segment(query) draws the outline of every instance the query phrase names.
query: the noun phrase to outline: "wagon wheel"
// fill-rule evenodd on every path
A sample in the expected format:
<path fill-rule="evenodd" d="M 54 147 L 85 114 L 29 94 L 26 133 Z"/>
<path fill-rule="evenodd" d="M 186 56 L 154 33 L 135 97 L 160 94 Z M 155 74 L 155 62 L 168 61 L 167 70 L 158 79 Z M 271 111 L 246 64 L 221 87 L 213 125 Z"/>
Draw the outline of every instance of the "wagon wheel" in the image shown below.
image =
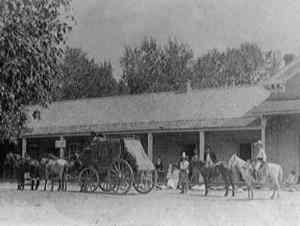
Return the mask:
<path fill-rule="evenodd" d="M 111 168 L 107 169 L 108 168 L 104 168 L 99 170 L 99 175 L 100 179 L 99 186 L 102 191 L 106 192 L 110 192 L 116 190 L 117 187 L 119 182 L 118 183 L 118 178 L 116 174 L 114 174 L 111 170 Z"/>
<path fill-rule="evenodd" d="M 114 190 L 116 193 L 121 194 L 126 194 L 130 189 L 132 185 L 133 179 L 133 171 L 131 167 L 128 162 L 122 159 L 120 159 L 115 161 L 114 161 L 111 168 L 111 172 L 114 178 L 116 178 L 118 182 L 117 186 Z"/>
<path fill-rule="evenodd" d="M 135 174 L 134 183 L 134 187 L 137 192 L 145 194 L 150 192 L 153 189 L 155 180 L 155 171 L 153 170 L 149 171 L 143 170 L 144 171 L 139 171 Z"/>
<path fill-rule="evenodd" d="M 95 192 L 97 189 L 99 182 L 99 177 L 98 173 L 95 169 L 91 167 L 87 167 L 80 171 L 79 177 L 80 191 L 89 192 Z"/>

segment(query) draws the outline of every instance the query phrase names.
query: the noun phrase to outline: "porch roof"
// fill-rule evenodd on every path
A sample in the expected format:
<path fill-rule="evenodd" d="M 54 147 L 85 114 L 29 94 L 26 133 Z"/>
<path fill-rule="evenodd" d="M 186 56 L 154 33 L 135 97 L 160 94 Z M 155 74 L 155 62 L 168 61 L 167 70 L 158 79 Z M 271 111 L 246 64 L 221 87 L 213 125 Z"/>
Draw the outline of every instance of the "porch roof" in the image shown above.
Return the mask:
<path fill-rule="evenodd" d="M 292 100 L 272 100 L 266 101 L 262 103 L 258 106 L 253 109 L 253 116 L 256 115 L 263 114 L 267 115 L 284 114 L 293 114 L 300 113 L 300 100 L 298 99 L 294 99 Z"/>
<path fill-rule="evenodd" d="M 241 127 L 249 125 L 255 121 L 256 117 L 248 114 L 252 109 L 260 104 L 269 97 L 269 92 L 263 88 L 258 86 L 242 87 L 218 89 L 211 89 L 193 90 L 189 92 L 181 93 L 169 92 L 119 96 L 100 98 L 83 99 L 68 101 L 53 102 L 48 108 L 42 108 L 38 106 L 34 106 L 28 107 L 28 121 L 27 125 L 29 129 L 23 136 L 77 133 L 85 133 L 93 131 L 104 132 L 131 131 L 148 130 L 191 129 L 211 128 L 228 127 Z M 41 113 L 41 119 L 37 120 L 33 119 L 32 112 L 38 109 Z"/>

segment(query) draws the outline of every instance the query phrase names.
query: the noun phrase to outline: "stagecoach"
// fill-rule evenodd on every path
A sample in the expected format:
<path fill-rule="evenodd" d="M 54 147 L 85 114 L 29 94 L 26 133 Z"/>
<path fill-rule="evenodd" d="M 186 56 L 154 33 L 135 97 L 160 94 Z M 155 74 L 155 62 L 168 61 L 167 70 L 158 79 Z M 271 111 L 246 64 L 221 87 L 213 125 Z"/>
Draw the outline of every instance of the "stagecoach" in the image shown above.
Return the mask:
<path fill-rule="evenodd" d="M 154 185 L 155 169 L 152 162 L 146 154 L 139 139 L 129 138 L 116 139 L 112 138 L 98 138 L 82 151 L 85 152 L 81 155 L 80 160 L 83 165 L 83 167 L 79 174 L 79 180 L 80 190 L 84 192 L 94 192 L 99 189 L 105 192 L 120 194 L 126 194 L 131 189 L 132 185 L 138 193 L 148 193 L 153 189 Z"/>

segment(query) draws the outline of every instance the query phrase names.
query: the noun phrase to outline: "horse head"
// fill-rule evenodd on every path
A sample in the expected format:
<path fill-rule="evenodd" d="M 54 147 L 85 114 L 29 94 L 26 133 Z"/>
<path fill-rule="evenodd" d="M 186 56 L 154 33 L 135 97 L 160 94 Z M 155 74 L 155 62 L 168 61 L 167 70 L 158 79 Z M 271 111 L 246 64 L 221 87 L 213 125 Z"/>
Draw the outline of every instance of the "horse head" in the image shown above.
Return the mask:
<path fill-rule="evenodd" d="M 253 167 L 256 172 L 260 170 L 262 168 L 263 164 L 264 163 L 260 160 L 255 160 L 253 163 Z"/>
<path fill-rule="evenodd" d="M 237 156 L 235 152 L 231 157 L 228 162 L 228 167 L 230 168 L 234 168 L 236 166 L 237 162 Z"/>

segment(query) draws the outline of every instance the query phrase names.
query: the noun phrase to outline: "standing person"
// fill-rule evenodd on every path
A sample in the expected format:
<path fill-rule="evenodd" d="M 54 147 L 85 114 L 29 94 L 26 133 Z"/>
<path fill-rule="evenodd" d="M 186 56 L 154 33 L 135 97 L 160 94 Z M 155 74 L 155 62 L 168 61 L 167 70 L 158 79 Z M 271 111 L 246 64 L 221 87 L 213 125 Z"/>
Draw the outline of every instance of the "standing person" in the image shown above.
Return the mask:
<path fill-rule="evenodd" d="M 184 151 L 182 154 L 182 157 L 179 164 L 180 168 L 180 185 L 181 193 L 187 193 L 189 185 L 189 180 L 188 176 L 189 170 L 189 163 L 187 159 L 186 153 Z"/>
<path fill-rule="evenodd" d="M 287 186 L 292 186 L 297 184 L 297 180 L 296 173 L 293 169 L 288 176 L 288 177 L 285 183 Z"/>
<path fill-rule="evenodd" d="M 156 182 L 157 186 L 159 184 L 164 184 L 165 182 L 165 175 L 163 163 L 160 156 L 158 156 L 158 157 L 155 164 L 156 174 L 157 174 L 156 178 Z"/>
<path fill-rule="evenodd" d="M 199 161 L 198 151 L 196 147 L 193 151 L 193 155 L 191 160 L 192 162 L 196 162 Z"/>
<path fill-rule="evenodd" d="M 204 154 L 204 161 L 206 162 L 208 154 L 209 154 L 210 158 L 214 164 L 215 163 L 217 162 L 216 154 L 211 150 L 210 146 L 207 146 L 205 151 Z"/>
<path fill-rule="evenodd" d="M 189 175 L 190 181 L 190 183 L 191 181 L 190 186 L 195 185 L 199 183 L 199 175 L 198 175 L 199 173 L 197 167 L 193 167 L 199 160 L 198 151 L 196 147 L 193 151 L 193 155 L 191 159 L 190 170 Z"/>
<path fill-rule="evenodd" d="M 155 166 L 156 168 L 156 170 L 161 171 L 165 170 L 164 169 L 162 161 L 160 156 L 158 156 Z"/>

